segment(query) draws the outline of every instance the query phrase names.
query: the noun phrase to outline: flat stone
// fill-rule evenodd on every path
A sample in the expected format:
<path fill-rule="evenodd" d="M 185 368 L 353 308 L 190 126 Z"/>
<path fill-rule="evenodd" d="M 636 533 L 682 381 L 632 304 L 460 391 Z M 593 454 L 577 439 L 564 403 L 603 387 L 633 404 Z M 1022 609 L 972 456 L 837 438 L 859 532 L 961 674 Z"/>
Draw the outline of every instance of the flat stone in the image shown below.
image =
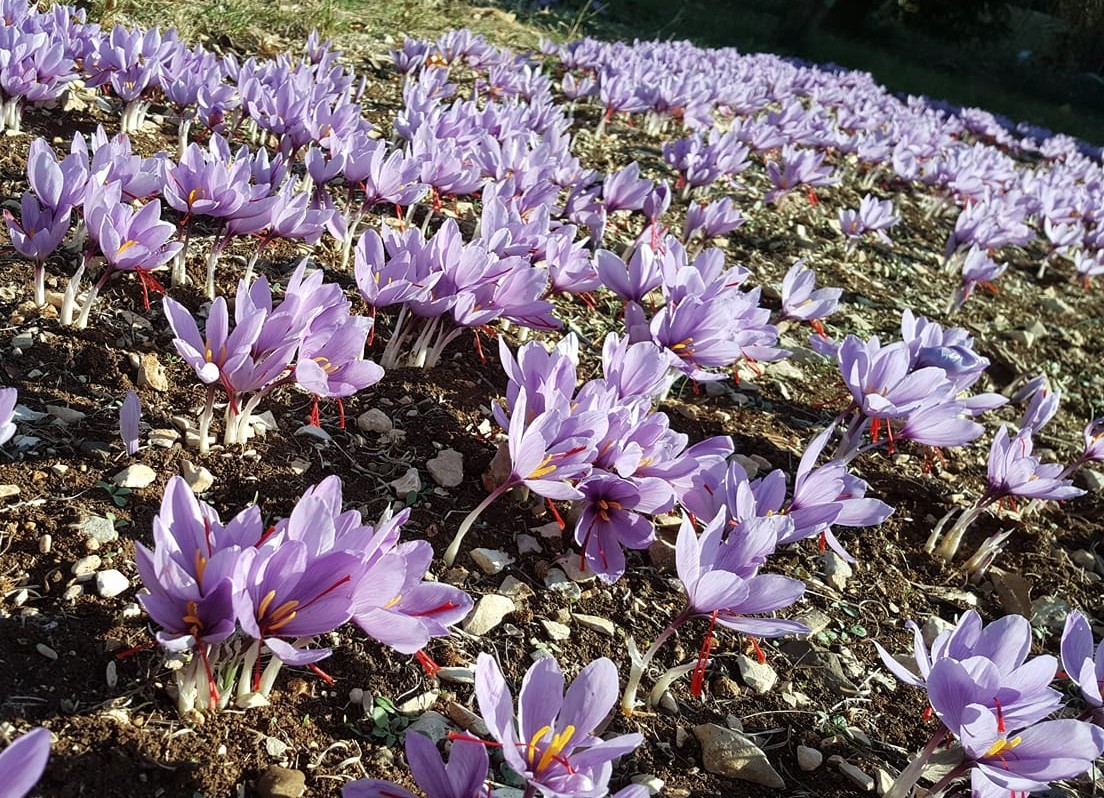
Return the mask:
<path fill-rule="evenodd" d="M 1093 469 L 1082 468 L 1078 473 L 1078 477 L 1077 481 L 1085 487 L 1089 492 L 1100 492 L 1104 491 L 1104 473 Z"/>
<path fill-rule="evenodd" d="M 294 474 L 301 475 L 310 469 L 311 463 L 303 458 L 297 458 L 289 462 L 289 467 Z"/>
<path fill-rule="evenodd" d="M 531 587 L 527 584 L 519 580 L 512 576 L 507 576 L 500 585 L 498 592 L 503 595 L 516 599 L 524 599 L 535 595 Z"/>
<path fill-rule="evenodd" d="M 386 433 L 392 430 L 394 424 L 389 417 L 382 411 L 376 408 L 373 408 L 361 414 L 357 419 L 357 426 L 362 432 L 373 433 Z"/>
<path fill-rule="evenodd" d="M 462 483 L 464 475 L 463 466 L 463 458 L 461 453 L 452 449 L 444 449 L 435 457 L 427 461 L 426 466 L 432 479 L 441 487 L 450 488 L 457 487 Z"/>
<path fill-rule="evenodd" d="M 616 637 L 616 626 L 611 620 L 598 616 L 576 613 L 571 616 L 579 625 L 592 630 L 609 637 Z"/>
<path fill-rule="evenodd" d="M 186 482 L 195 494 L 199 494 L 203 493 L 210 489 L 213 485 L 215 478 L 211 472 L 205 467 L 197 465 L 188 460 L 184 460 L 181 464 L 181 472 Z"/>
<path fill-rule="evenodd" d="M 75 562 L 71 569 L 71 573 L 80 581 L 85 581 L 91 578 L 102 563 L 100 556 L 93 554 L 81 558 Z"/>
<path fill-rule="evenodd" d="M 275 759 L 281 759 L 289 749 L 288 744 L 278 738 L 269 736 L 265 739 L 264 744 L 267 754 Z"/>
<path fill-rule="evenodd" d="M 784 789 L 785 783 L 761 749 L 741 733 L 711 723 L 695 726 L 692 731 L 702 745 L 703 765 L 708 772 L 730 778 L 736 778 L 775 789 Z"/>
<path fill-rule="evenodd" d="M 11 498 L 20 495 L 20 488 L 18 485 L 10 484 L 0 485 L 0 499 Z"/>
<path fill-rule="evenodd" d="M 449 701 L 446 707 L 446 713 L 450 720 L 464 730 L 483 737 L 489 737 L 490 733 L 486 723 L 480 715 L 472 711 L 455 701 Z"/>
<path fill-rule="evenodd" d="M 1044 627 L 1053 631 L 1059 631 L 1063 628 L 1065 620 L 1072 608 L 1067 600 L 1050 596 L 1042 596 L 1032 602 L 1031 608 L 1032 612 L 1031 620 L 1033 625 Z"/>
<path fill-rule="evenodd" d="M 157 473 L 150 467 L 141 463 L 136 463 L 115 474 L 110 480 L 117 486 L 132 489 L 139 489 L 147 487 L 157 479 Z"/>
<path fill-rule="evenodd" d="M 437 677 L 443 681 L 445 681 L 462 684 L 474 684 L 475 680 L 475 672 L 473 667 L 442 667 L 437 673 Z"/>
<path fill-rule="evenodd" d="M 95 516 L 90 516 L 85 518 L 79 523 L 79 530 L 89 538 L 97 541 L 102 544 L 113 542 L 118 539 L 119 535 L 113 523 L 108 519 Z"/>
<path fill-rule="evenodd" d="M 329 442 L 333 439 L 330 434 L 320 427 L 309 424 L 304 424 L 294 431 L 294 435 L 299 436 L 310 437 L 322 442 Z"/>
<path fill-rule="evenodd" d="M 797 760 L 800 768 L 804 771 L 812 771 L 817 769 L 823 762 L 823 755 L 818 749 L 805 746 L 797 746 L 796 750 Z"/>
<path fill-rule="evenodd" d="M 540 622 L 550 640 L 557 642 L 564 641 L 570 637 L 571 631 L 569 627 L 564 624 L 549 620 L 542 619 Z"/>
<path fill-rule="evenodd" d="M 256 791 L 258 798 L 302 798 L 306 791 L 306 777 L 303 772 L 276 766 L 270 766 L 261 775 L 256 784 Z"/>
<path fill-rule="evenodd" d="M 665 784 L 664 780 L 653 774 L 642 774 L 631 777 L 631 782 L 645 787 L 648 791 L 649 795 L 658 795 L 662 791 Z"/>
<path fill-rule="evenodd" d="M 879 796 L 883 796 L 887 794 L 892 787 L 895 780 L 894 776 L 885 769 L 877 766 L 874 771 L 875 787 L 876 791 Z"/>
<path fill-rule="evenodd" d="M 533 554 L 537 554 L 541 553 L 542 549 L 541 545 L 538 539 L 533 536 L 526 534 L 520 534 L 516 536 L 516 543 L 519 555 Z"/>
<path fill-rule="evenodd" d="M 418 493 L 422 488 L 422 482 L 417 468 L 411 467 L 400 477 L 388 483 L 396 497 L 405 500 L 410 493 Z"/>
<path fill-rule="evenodd" d="M 838 770 L 861 790 L 868 792 L 873 791 L 875 787 L 875 781 L 873 777 L 866 773 L 856 766 L 846 761 L 838 763 Z"/>
<path fill-rule="evenodd" d="M 471 551 L 470 555 L 473 561 L 482 572 L 489 575 L 493 575 L 499 573 L 510 564 L 515 561 L 506 552 L 499 550 L 483 548 L 476 548 Z"/>
<path fill-rule="evenodd" d="M 395 707 L 400 714 L 409 715 L 416 715 L 425 712 L 436 703 L 440 691 L 434 690 L 430 690 L 406 700 Z"/>
<path fill-rule="evenodd" d="M 85 413 L 68 407 L 55 405 L 48 405 L 46 409 L 48 413 L 56 418 L 64 424 L 75 424 L 80 422 L 86 417 Z"/>
<path fill-rule="evenodd" d="M 577 583 L 587 583 L 593 581 L 596 577 L 595 572 L 591 569 L 585 567 L 585 561 L 579 554 L 570 554 L 560 558 L 556 561 L 556 565 L 563 570 L 568 578 Z"/>
<path fill-rule="evenodd" d="M 115 569 L 109 569 L 96 573 L 95 578 L 96 589 L 98 594 L 102 597 L 107 598 L 111 598 L 119 595 L 128 589 L 130 585 L 128 578 L 119 571 Z"/>
<path fill-rule="evenodd" d="M 163 366 L 159 361 L 157 354 L 149 353 L 142 356 L 138 371 L 138 383 L 140 387 L 147 387 L 159 392 L 169 391 L 169 382 Z"/>
<path fill-rule="evenodd" d="M 497 594 L 489 594 L 480 598 L 464 623 L 463 628 L 465 632 L 478 637 L 487 633 L 499 625 L 507 615 L 515 611 L 516 607 L 513 601 L 505 596 Z"/>
<path fill-rule="evenodd" d="M 922 636 L 927 645 L 930 647 L 938 636 L 938 635 L 955 627 L 954 625 L 943 619 L 938 616 L 932 615 L 925 620 L 921 628 Z"/>
<path fill-rule="evenodd" d="M 769 664 L 761 663 L 754 659 L 743 654 L 738 654 L 735 659 L 742 679 L 746 685 L 759 694 L 764 694 L 770 691 L 777 681 L 778 677 L 777 673 Z"/>
<path fill-rule="evenodd" d="M 150 445 L 162 448 L 171 448 L 180 440 L 181 436 L 177 430 L 169 428 L 159 428 L 151 431 L 148 438 Z"/>
<path fill-rule="evenodd" d="M 1056 314 L 1067 315 L 1074 312 L 1073 307 L 1063 300 L 1057 297 L 1048 297 L 1042 301 L 1041 305 L 1044 310 Z"/>
<path fill-rule="evenodd" d="M 545 577 L 544 582 L 549 589 L 564 595 L 569 599 L 576 600 L 582 596 L 582 591 L 580 587 L 566 575 L 562 569 L 558 568 L 552 568 Z"/>

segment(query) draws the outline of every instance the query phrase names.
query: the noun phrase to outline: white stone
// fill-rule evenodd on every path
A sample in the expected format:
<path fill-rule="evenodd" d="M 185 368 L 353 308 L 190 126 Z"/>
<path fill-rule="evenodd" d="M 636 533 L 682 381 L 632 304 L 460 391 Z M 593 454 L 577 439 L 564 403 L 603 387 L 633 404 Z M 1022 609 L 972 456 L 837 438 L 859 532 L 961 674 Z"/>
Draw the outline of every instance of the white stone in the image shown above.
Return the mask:
<path fill-rule="evenodd" d="M 357 426 L 362 432 L 375 433 L 385 433 L 391 431 L 393 424 L 390 418 L 382 411 L 376 408 L 372 408 L 358 416 L 357 421 Z"/>
<path fill-rule="evenodd" d="M 142 612 L 140 605 L 134 602 L 126 604 L 122 611 L 122 617 L 125 619 L 139 618 Z"/>
<path fill-rule="evenodd" d="M 598 616 L 576 613 L 571 616 L 579 625 L 610 637 L 616 636 L 616 626 L 611 620 Z"/>
<path fill-rule="evenodd" d="M 437 673 L 437 677 L 443 681 L 446 681 L 463 684 L 474 684 L 475 680 L 475 672 L 473 667 L 442 667 Z"/>
<path fill-rule="evenodd" d="M 532 530 L 538 533 L 541 537 L 548 538 L 559 538 L 563 536 L 564 532 L 563 528 L 557 522 L 552 522 L 539 526 Z"/>
<path fill-rule="evenodd" d="M 489 575 L 493 575 L 499 573 L 506 567 L 514 561 L 506 552 L 499 550 L 483 548 L 476 548 L 471 551 L 470 555 L 473 561 L 482 572 Z"/>
<path fill-rule="evenodd" d="M 405 500 L 410 493 L 418 493 L 422 488 L 422 482 L 417 468 L 411 467 L 400 477 L 388 483 L 396 497 Z"/>
<path fill-rule="evenodd" d="M 542 549 L 541 545 L 538 539 L 528 534 L 520 534 L 516 536 L 516 543 L 519 555 L 533 554 L 537 554 L 541 553 Z"/>
<path fill-rule="evenodd" d="M 110 480 L 117 486 L 132 489 L 139 489 L 147 487 L 156 480 L 157 474 L 151 467 L 141 463 L 136 463 L 115 474 Z"/>
<path fill-rule="evenodd" d="M 532 588 L 527 584 L 519 580 L 512 576 L 506 576 L 500 586 L 498 592 L 503 595 L 516 599 L 522 599 L 530 597 L 534 595 Z"/>
<path fill-rule="evenodd" d="M 885 769 L 880 767 L 876 767 L 874 772 L 874 776 L 876 784 L 876 791 L 879 796 L 886 795 L 892 787 L 895 780 L 894 776 Z"/>
<path fill-rule="evenodd" d="M 476 605 L 463 624 L 464 631 L 477 637 L 485 634 L 499 625 L 505 617 L 516 609 L 514 602 L 505 596 L 494 594 L 489 594 L 480 598 Z"/>
<path fill-rule="evenodd" d="M 275 759 L 280 759 L 287 751 L 290 747 L 284 742 L 277 738 L 269 736 L 265 740 L 265 749 L 268 754 Z"/>
<path fill-rule="evenodd" d="M 556 561 L 556 565 L 562 569 L 569 579 L 577 583 L 587 583 L 595 579 L 596 575 L 593 569 L 585 568 L 585 560 L 579 554 L 570 554 L 562 557 Z"/>
<path fill-rule="evenodd" d="M 401 714 L 408 715 L 415 715 L 423 713 L 433 706 L 440 692 L 436 690 L 431 690 L 411 698 L 396 706 L 397 711 Z"/>
<path fill-rule="evenodd" d="M 571 631 L 569 627 L 561 623 L 549 620 L 543 619 L 540 622 L 550 640 L 557 642 L 564 641 L 570 637 Z"/>
<path fill-rule="evenodd" d="M 75 562 L 71 569 L 72 574 L 80 581 L 85 581 L 91 577 L 101 565 L 102 561 L 98 555 L 92 554 L 81 558 Z"/>
<path fill-rule="evenodd" d="M 829 550 L 820 555 L 821 564 L 823 571 L 824 581 L 830 586 L 841 591 L 845 588 L 847 581 L 853 574 L 851 566 L 836 553 Z"/>
<path fill-rule="evenodd" d="M 184 460 L 181 464 L 181 473 L 187 483 L 194 493 L 199 494 L 204 493 L 212 487 L 215 479 L 212 473 L 205 467 L 197 465 L 188 460 Z"/>
<path fill-rule="evenodd" d="M 321 427 L 308 424 L 299 427 L 293 435 L 310 437 L 322 442 L 328 442 L 332 440 L 332 436 Z"/>
<path fill-rule="evenodd" d="M 18 496 L 20 493 L 20 486 L 13 484 L 0 485 L 0 499 L 8 498 Z"/>
<path fill-rule="evenodd" d="M 800 768 L 805 771 L 812 771 L 818 768 L 823 762 L 823 754 L 818 750 L 814 748 L 799 745 L 796 749 L 797 760 Z"/>
<path fill-rule="evenodd" d="M 97 592 L 101 597 L 107 598 L 111 598 L 119 595 L 129 588 L 130 584 L 128 578 L 119 571 L 115 569 L 109 569 L 96 573 L 95 577 L 95 581 Z"/>
<path fill-rule="evenodd" d="M 168 449 L 173 447 L 180 439 L 181 435 L 177 430 L 169 428 L 159 428 L 151 431 L 148 439 L 151 446 Z"/>
<path fill-rule="evenodd" d="M 764 694 L 770 691 L 778 680 L 777 672 L 768 664 L 759 662 L 743 654 L 738 654 L 735 659 L 742 679 L 746 685 L 759 694 Z"/>
<path fill-rule="evenodd" d="M 436 457 L 427 461 L 426 466 L 430 475 L 439 486 L 446 488 L 458 487 L 462 482 L 464 477 L 463 460 L 461 453 L 452 449 L 444 449 Z"/>
<path fill-rule="evenodd" d="M 763 751 L 751 740 L 740 733 L 714 724 L 701 724 L 693 728 L 693 732 L 701 743 L 703 764 L 708 772 L 730 778 L 736 778 L 776 789 L 783 789 L 786 784 L 770 763 Z"/>
<path fill-rule="evenodd" d="M 546 586 L 553 591 L 558 592 L 564 595 L 569 599 L 577 599 L 581 597 L 582 591 L 580 587 L 574 582 L 568 578 L 564 571 L 559 568 L 552 568 L 545 577 L 544 581 Z"/>
<path fill-rule="evenodd" d="M 297 458 L 289 462 L 289 467 L 295 475 L 301 475 L 307 472 L 312 464 L 308 461 L 301 458 Z"/>
<path fill-rule="evenodd" d="M 631 783 L 645 786 L 648 791 L 649 795 L 658 795 L 662 790 L 665 784 L 664 780 L 653 774 L 642 774 L 631 777 Z"/>

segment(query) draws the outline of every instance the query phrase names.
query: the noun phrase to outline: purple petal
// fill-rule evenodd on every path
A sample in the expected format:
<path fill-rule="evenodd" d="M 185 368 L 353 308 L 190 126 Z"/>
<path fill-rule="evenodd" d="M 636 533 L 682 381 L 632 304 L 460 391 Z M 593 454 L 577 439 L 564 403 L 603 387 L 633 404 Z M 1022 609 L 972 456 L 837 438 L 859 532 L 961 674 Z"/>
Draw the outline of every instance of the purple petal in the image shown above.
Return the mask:
<path fill-rule="evenodd" d="M 129 390 L 120 410 L 119 427 L 121 436 L 128 455 L 135 456 L 139 447 L 139 430 L 141 414 L 141 408 L 138 396 L 134 390 Z"/>

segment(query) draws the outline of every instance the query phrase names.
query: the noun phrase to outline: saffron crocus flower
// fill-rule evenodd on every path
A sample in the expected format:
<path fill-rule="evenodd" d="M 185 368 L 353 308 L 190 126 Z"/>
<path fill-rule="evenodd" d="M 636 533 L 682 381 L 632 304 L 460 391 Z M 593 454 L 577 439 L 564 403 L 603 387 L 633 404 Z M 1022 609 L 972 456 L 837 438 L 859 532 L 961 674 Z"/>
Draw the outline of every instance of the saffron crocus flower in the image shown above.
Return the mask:
<path fill-rule="evenodd" d="M 496 660 L 487 654 L 479 654 L 476 667 L 476 695 L 481 713 L 492 735 L 501 745 L 507 764 L 546 798 L 597 798 L 606 794 L 614 760 L 636 749 L 644 741 L 641 734 L 627 734 L 605 741 L 595 736 L 595 730 L 604 721 L 617 699 L 618 687 L 617 669 L 609 659 L 601 658 L 585 666 L 565 692 L 563 672 L 553 658 L 544 658 L 533 664 L 525 675 L 518 698 L 516 716 L 512 695 Z"/>
<path fill-rule="evenodd" d="M 29 191 L 22 195 L 20 219 L 16 219 L 9 211 L 4 210 L 4 218 L 14 249 L 34 262 L 34 296 L 36 305 L 43 308 L 46 304 L 45 291 L 45 261 L 57 248 L 69 229 L 70 213 L 68 209 L 63 212 L 40 206 L 38 200 Z"/>
<path fill-rule="evenodd" d="M 880 240 L 887 244 L 892 242 L 884 231 L 893 227 L 900 221 L 900 217 L 895 215 L 892 200 L 879 200 L 868 193 L 863 197 L 857 210 L 848 209 L 840 210 L 838 218 L 841 230 L 849 240 L 849 247 L 867 232 L 875 232 Z"/>
<path fill-rule="evenodd" d="M 6 443 L 15 435 L 16 427 L 13 421 L 15 407 L 17 402 L 18 394 L 16 388 L 1 388 L 0 393 L 0 446 Z"/>
<path fill-rule="evenodd" d="M 805 264 L 804 260 L 799 259 L 791 267 L 783 279 L 782 288 L 782 312 L 785 317 L 809 322 L 823 334 L 823 329 L 819 321 L 838 310 L 839 300 L 843 292 L 843 288 L 827 288 L 815 289 L 816 281 L 815 272 Z"/>
<path fill-rule="evenodd" d="M 137 453 L 139 446 L 139 428 L 141 416 L 141 408 L 138 396 L 135 391 L 129 390 L 120 410 L 119 423 L 120 434 L 128 455 L 133 456 Z"/>
<path fill-rule="evenodd" d="M 625 569 L 625 557 L 622 547 L 633 549 L 645 549 L 654 539 L 654 525 L 641 513 L 655 513 L 664 508 L 650 505 L 645 494 L 630 482 L 614 475 L 597 474 L 581 483 L 580 488 L 584 496 L 582 509 L 575 528 L 575 540 L 582 549 L 586 567 L 591 568 L 603 581 L 612 582 L 620 578 Z"/>
<path fill-rule="evenodd" d="M 405 750 L 410 771 L 426 798 L 474 798 L 482 794 L 488 773 L 489 761 L 487 750 L 482 741 L 458 737 L 452 741 L 448 763 L 444 762 L 434 742 L 421 733 L 408 731 L 405 736 Z M 342 790 L 342 798 L 418 798 L 415 794 L 391 782 L 373 779 L 362 779 L 346 784 Z"/>
<path fill-rule="evenodd" d="M 951 299 L 948 311 L 961 309 L 978 285 L 986 286 L 995 292 L 993 282 L 1007 269 L 1007 264 L 998 263 L 992 259 L 986 250 L 980 248 L 975 245 L 970 248 L 962 264 L 961 282 Z"/>
<path fill-rule="evenodd" d="M 43 774 L 50 754 L 51 733 L 48 729 L 40 727 L 27 732 L 9 745 L 0 754 L 0 781 L 5 798 L 23 798 L 32 790 Z"/>
<path fill-rule="evenodd" d="M 1104 697 L 1102 697 L 1101 686 L 1104 682 L 1104 645 L 1095 645 L 1092 630 L 1087 619 L 1081 612 L 1075 610 L 1070 612 L 1066 619 L 1061 639 L 1061 658 L 1063 670 L 1078 687 L 1082 698 L 1089 708 L 1086 716 L 1098 725 L 1104 726 Z"/>

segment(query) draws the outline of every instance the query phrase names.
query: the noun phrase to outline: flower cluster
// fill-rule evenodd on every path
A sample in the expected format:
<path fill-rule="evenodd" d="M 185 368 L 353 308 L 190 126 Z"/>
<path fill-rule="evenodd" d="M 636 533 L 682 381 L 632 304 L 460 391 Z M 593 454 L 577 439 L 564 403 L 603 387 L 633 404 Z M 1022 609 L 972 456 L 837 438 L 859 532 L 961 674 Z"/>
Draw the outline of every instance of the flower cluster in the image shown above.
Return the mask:
<path fill-rule="evenodd" d="M 419 651 L 431 637 L 448 635 L 447 627 L 465 616 L 473 604 L 461 589 L 423 580 L 433 552 L 426 541 L 398 542 L 408 511 L 384 517 L 376 527 L 364 524 L 358 511 L 343 511 L 341 479 L 332 476 L 304 492 L 289 516 L 266 528 L 256 505 L 223 523 L 212 507 L 199 503 L 182 477 L 173 477 L 167 485 L 161 508 L 153 523 L 153 550 L 136 543 L 136 564 L 146 590 L 139 598 L 151 618 L 161 627 L 156 639 L 168 650 L 186 658 L 176 673 L 176 701 L 182 714 L 196 708 L 220 709 L 229 705 L 248 706 L 266 700 L 281 665 L 313 664 L 330 653 L 328 649 L 309 647 L 312 641 L 352 620 L 369 636 L 406 654 Z"/>

